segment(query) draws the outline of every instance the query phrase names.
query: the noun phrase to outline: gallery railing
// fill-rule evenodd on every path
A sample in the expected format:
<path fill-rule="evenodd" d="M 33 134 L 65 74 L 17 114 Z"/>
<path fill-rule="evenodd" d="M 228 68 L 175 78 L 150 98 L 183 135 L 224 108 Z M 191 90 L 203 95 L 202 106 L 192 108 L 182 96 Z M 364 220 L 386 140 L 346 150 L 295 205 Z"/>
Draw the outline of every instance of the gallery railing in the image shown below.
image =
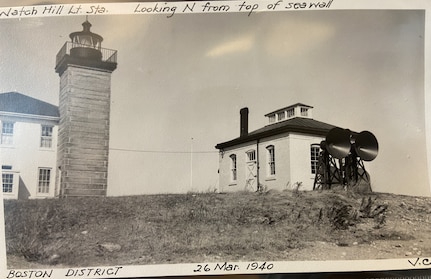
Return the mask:
<path fill-rule="evenodd" d="M 59 51 L 56 57 L 56 64 L 57 64 L 62 60 L 65 55 L 71 55 L 71 51 L 79 49 L 82 50 L 90 50 L 92 51 L 88 53 L 97 53 L 101 56 L 97 58 L 99 59 L 103 62 L 107 62 L 116 63 L 117 61 L 117 51 L 115 50 L 103 48 L 95 48 L 87 45 L 77 44 L 79 43 L 66 42 L 63 46 Z M 85 56 L 81 55 L 80 54 L 80 58 L 85 58 Z M 88 58 L 91 59 L 91 57 Z"/>

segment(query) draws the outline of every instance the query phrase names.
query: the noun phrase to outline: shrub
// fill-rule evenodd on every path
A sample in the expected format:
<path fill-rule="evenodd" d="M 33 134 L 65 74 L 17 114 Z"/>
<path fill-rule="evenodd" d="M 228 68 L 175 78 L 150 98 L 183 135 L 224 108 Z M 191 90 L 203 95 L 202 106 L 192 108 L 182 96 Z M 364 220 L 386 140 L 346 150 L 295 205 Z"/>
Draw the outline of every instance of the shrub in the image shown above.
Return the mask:
<path fill-rule="evenodd" d="M 343 202 L 335 202 L 330 209 L 328 213 L 328 218 L 332 226 L 337 229 L 346 229 L 350 226 L 354 225 L 356 223 L 357 219 L 357 215 L 355 211 L 351 205 L 342 203 Z"/>

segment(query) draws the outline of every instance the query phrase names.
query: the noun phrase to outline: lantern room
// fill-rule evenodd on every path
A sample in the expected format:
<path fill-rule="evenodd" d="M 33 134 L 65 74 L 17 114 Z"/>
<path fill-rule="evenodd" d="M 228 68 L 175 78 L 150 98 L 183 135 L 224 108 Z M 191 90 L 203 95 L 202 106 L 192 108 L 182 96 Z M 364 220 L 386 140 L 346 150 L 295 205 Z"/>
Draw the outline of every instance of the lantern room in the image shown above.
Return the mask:
<path fill-rule="evenodd" d="M 56 72 L 61 75 L 67 68 L 69 65 L 82 66 L 105 71 L 111 72 L 116 69 L 117 63 L 117 51 L 115 50 L 102 48 L 103 37 L 90 31 L 92 25 L 87 19 L 82 23 L 83 29 L 82 31 L 72 32 L 69 36 L 71 41 L 65 43 L 56 56 Z"/>
<path fill-rule="evenodd" d="M 83 30 L 78 32 L 74 32 L 69 35 L 72 43 L 71 56 L 100 60 L 102 58 L 101 47 L 101 42 L 103 41 L 103 37 L 97 34 L 90 31 L 92 24 L 87 20 L 82 24 Z"/>

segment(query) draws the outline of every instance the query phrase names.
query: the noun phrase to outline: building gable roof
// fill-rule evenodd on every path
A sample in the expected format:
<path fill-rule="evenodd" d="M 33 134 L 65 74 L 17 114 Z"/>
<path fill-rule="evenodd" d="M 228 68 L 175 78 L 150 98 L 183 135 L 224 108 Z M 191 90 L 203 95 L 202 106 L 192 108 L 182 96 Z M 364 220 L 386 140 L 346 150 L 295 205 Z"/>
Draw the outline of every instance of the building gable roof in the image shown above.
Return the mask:
<path fill-rule="evenodd" d="M 216 147 L 218 149 L 222 149 L 228 147 L 234 146 L 238 144 L 244 143 L 283 133 L 290 132 L 294 132 L 307 134 L 319 136 L 326 136 L 329 131 L 336 126 L 308 118 L 297 117 L 265 126 L 257 130 L 253 131 L 242 137 L 239 137 L 229 141 L 217 144 Z"/>
<path fill-rule="evenodd" d="M 16 92 L 10 92 L 6 93 L 0 93 L 0 111 L 3 112 L 17 113 L 21 114 L 41 116 L 59 117 L 59 111 L 57 106 L 48 103 Z"/>

